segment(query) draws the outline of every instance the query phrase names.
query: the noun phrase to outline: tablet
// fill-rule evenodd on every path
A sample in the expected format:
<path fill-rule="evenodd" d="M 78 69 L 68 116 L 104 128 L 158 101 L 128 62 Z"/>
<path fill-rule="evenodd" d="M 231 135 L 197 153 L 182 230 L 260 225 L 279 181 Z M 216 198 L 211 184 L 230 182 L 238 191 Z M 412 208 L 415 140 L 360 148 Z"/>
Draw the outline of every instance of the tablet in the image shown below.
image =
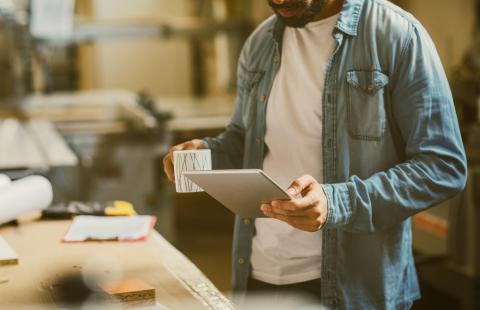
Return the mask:
<path fill-rule="evenodd" d="M 261 211 L 260 207 L 262 203 L 268 203 L 274 200 L 290 200 L 292 197 L 277 184 L 264 172 L 258 169 L 236 169 L 232 170 L 189 171 L 184 173 L 184 175 L 199 186 L 212 197 L 236 214 L 244 218 L 249 218 L 266 217 Z"/>

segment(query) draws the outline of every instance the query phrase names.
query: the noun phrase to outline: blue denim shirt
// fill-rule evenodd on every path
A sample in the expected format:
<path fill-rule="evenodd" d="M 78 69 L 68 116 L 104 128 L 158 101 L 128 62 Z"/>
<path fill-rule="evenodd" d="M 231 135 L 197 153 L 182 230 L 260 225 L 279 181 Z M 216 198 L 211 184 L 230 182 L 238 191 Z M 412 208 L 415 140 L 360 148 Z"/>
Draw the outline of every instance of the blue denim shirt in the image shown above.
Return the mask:
<path fill-rule="evenodd" d="M 329 308 L 397 309 L 408 308 L 420 295 L 412 252 L 411 216 L 453 196 L 465 187 L 467 165 L 449 85 L 434 45 L 426 31 L 414 17 L 385 0 L 346 0 L 332 35 L 338 44 L 327 67 L 323 98 L 323 147 L 324 187 L 329 205 L 327 223 L 323 231 L 322 256 L 322 302 Z M 273 15 L 257 28 L 245 43 L 239 62 L 236 106 L 230 123 L 222 134 L 215 138 L 204 139 L 211 149 L 214 168 L 261 168 L 266 151 L 264 143 L 266 107 L 273 81 L 279 68 L 284 25 Z M 241 298 L 246 288 L 250 268 L 251 242 L 255 232 L 253 219 L 242 219 L 237 216 L 234 231 L 233 266 L 233 286 L 236 298 Z"/>

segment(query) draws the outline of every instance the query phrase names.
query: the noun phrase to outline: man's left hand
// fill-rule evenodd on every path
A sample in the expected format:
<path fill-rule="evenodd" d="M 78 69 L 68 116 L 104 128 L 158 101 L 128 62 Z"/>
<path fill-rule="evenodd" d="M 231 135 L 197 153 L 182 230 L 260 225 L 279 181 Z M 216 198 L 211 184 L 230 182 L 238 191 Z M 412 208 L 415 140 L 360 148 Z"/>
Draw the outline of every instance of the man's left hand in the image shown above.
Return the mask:
<path fill-rule="evenodd" d="M 313 232 L 319 231 L 324 225 L 327 219 L 328 205 L 326 196 L 321 185 L 310 175 L 305 175 L 293 181 L 287 191 L 292 197 L 298 197 L 291 200 L 275 200 L 268 204 L 261 204 L 261 211 L 268 217 L 277 219 L 283 221 L 296 228 L 304 231 Z"/>

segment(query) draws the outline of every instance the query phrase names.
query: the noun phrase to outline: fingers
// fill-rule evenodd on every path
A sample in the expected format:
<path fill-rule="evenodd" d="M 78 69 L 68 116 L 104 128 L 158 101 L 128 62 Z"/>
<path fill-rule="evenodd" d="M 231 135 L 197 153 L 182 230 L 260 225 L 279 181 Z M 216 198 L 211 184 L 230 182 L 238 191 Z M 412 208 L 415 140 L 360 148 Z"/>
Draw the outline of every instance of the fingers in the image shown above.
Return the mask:
<path fill-rule="evenodd" d="M 303 197 L 295 199 L 289 200 L 277 200 L 271 202 L 272 207 L 280 212 L 281 210 L 286 211 L 290 211 L 286 214 L 293 214 L 291 213 L 301 212 L 319 204 L 321 202 L 321 198 L 318 191 L 319 184 L 310 187 Z"/>
<path fill-rule="evenodd" d="M 262 204 L 261 207 L 261 211 L 264 212 L 268 212 L 282 215 L 293 216 L 303 216 L 307 215 L 304 213 L 307 211 L 299 212 L 299 210 L 289 210 L 282 208 L 277 207 L 272 205 L 273 204 Z"/>
<path fill-rule="evenodd" d="M 317 205 L 320 201 L 320 199 L 316 193 L 312 192 L 301 198 L 299 198 L 288 201 L 277 200 L 272 202 L 272 206 L 278 209 L 282 209 L 290 211 L 297 211 L 310 208 L 311 207 Z"/>
<path fill-rule="evenodd" d="M 164 171 L 171 182 L 175 182 L 174 168 L 173 163 L 173 152 L 187 149 L 189 145 L 190 141 L 186 142 L 178 145 L 176 145 L 170 148 L 168 154 L 163 158 Z"/>
<path fill-rule="evenodd" d="M 169 152 L 163 159 L 164 171 L 170 181 L 173 182 L 175 181 L 174 173 L 174 169 L 172 160 L 172 156 Z"/>
<path fill-rule="evenodd" d="M 317 181 L 310 175 L 305 175 L 293 181 L 287 190 L 288 193 L 294 197 L 301 194 L 313 184 L 317 184 Z"/>
<path fill-rule="evenodd" d="M 205 146 L 202 140 L 196 139 L 194 139 L 174 146 L 169 149 L 169 155 L 172 156 L 173 156 L 173 152 L 177 151 L 188 150 L 203 149 L 206 147 Z"/>
<path fill-rule="evenodd" d="M 178 151 L 185 150 L 202 149 L 206 147 L 202 141 L 203 140 L 195 139 L 174 146 L 170 148 L 168 153 L 163 159 L 164 171 L 170 181 L 174 182 L 175 180 L 174 170 L 173 163 L 173 152 Z"/>
<path fill-rule="evenodd" d="M 277 200 L 270 203 L 261 205 L 261 210 L 267 217 L 277 219 L 283 221 L 300 230 L 312 232 L 320 230 L 326 222 L 328 210 L 328 201 L 321 185 L 312 177 L 307 175 L 295 180 L 290 188 L 292 193 L 301 193 L 302 197 L 286 201 L 284 200 Z"/>
<path fill-rule="evenodd" d="M 169 153 L 172 154 L 174 153 L 172 152 L 184 150 L 194 149 L 193 144 L 191 141 L 189 141 L 173 146 L 169 149 Z"/>
<path fill-rule="evenodd" d="M 305 231 L 314 232 L 319 230 L 323 223 L 317 218 L 313 218 L 304 216 L 291 216 L 274 213 L 269 212 L 265 212 L 266 216 L 280 220 L 298 229 Z"/>
<path fill-rule="evenodd" d="M 316 217 L 320 216 L 319 211 L 315 208 L 320 202 L 320 200 L 314 199 L 311 203 L 306 206 L 300 206 L 294 203 L 288 202 L 282 202 L 282 204 L 279 204 L 275 201 L 270 204 L 261 204 L 261 210 L 264 211 L 282 215 L 302 217 L 306 216 L 309 217 Z"/>

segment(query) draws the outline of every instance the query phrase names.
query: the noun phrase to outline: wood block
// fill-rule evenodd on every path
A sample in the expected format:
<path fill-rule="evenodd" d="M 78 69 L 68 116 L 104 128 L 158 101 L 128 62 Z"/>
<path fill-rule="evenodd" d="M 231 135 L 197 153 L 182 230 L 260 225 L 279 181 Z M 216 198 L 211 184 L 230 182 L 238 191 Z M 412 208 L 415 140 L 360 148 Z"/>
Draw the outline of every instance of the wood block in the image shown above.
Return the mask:
<path fill-rule="evenodd" d="M 4 239 L 0 236 L 0 266 L 3 265 L 13 265 L 18 264 L 18 256 L 17 254 Z"/>
<path fill-rule="evenodd" d="M 150 285 L 142 280 L 138 279 L 128 279 L 115 282 L 110 282 L 100 285 L 102 289 L 105 293 L 121 302 L 126 303 L 129 305 L 149 305 L 155 303 L 155 288 Z"/>

